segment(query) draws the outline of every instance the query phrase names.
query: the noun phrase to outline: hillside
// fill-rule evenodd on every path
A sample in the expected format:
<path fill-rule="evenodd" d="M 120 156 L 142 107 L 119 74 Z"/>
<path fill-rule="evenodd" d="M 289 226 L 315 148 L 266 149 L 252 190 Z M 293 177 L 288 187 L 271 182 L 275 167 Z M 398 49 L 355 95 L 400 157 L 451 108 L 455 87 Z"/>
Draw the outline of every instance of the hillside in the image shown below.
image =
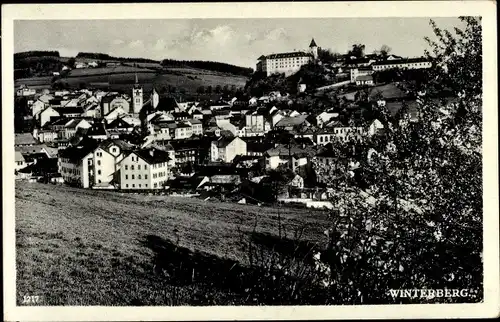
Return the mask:
<path fill-rule="evenodd" d="M 290 235 L 296 227 L 306 227 L 302 239 L 317 242 L 322 241 L 322 229 L 326 224 L 323 212 L 271 208 L 159 196 L 149 196 L 111 192 L 93 191 L 36 183 L 16 182 L 15 190 L 18 302 L 21 295 L 34 294 L 42 296 L 46 305 L 139 305 L 203 304 L 232 303 L 252 303 L 245 292 L 232 289 L 223 282 L 241 283 L 241 277 L 248 268 L 245 254 L 241 249 L 242 238 L 246 238 L 253 229 L 262 236 L 277 236 L 278 214 L 282 219 L 282 224 Z M 188 281 L 181 282 L 181 276 L 187 269 Z M 304 296 L 305 301 L 313 301 Z M 287 246 L 288 250 L 296 248 Z"/>

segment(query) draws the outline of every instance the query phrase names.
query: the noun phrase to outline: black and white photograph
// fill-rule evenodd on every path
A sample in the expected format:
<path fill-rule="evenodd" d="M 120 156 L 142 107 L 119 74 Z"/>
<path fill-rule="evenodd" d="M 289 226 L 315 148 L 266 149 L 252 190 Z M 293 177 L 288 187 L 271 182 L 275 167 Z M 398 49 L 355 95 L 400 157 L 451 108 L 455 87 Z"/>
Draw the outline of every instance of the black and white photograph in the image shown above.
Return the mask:
<path fill-rule="evenodd" d="M 364 317 L 383 317 L 382 307 L 395 317 L 436 315 L 493 316 L 500 314 L 498 291 L 498 194 L 496 2 L 437 2 L 424 5 L 417 2 L 369 3 L 168 4 L 102 5 L 13 5 L 2 7 L 3 175 L 4 235 L 4 269 L 11 269 L 4 276 L 11 320 L 23 320 L 32 312 L 31 320 L 90 319 L 93 307 L 134 308 L 141 320 L 157 319 L 142 309 L 208 308 L 201 318 L 243 318 L 265 317 L 284 318 L 315 318 L 315 308 L 326 310 L 320 317 L 336 318 L 339 305 L 348 318 L 356 316 L 356 307 Z M 69 317 L 41 309 L 81 307 Z M 112 315 L 115 320 L 134 317 Z"/>

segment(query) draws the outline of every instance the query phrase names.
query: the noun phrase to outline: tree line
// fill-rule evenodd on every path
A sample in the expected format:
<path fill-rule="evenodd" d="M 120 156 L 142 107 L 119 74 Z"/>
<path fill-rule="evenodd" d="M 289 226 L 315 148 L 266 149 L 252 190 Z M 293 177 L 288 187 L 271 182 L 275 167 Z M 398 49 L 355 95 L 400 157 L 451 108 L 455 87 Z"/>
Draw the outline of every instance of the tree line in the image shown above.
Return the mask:
<path fill-rule="evenodd" d="M 182 60 L 164 59 L 161 63 L 162 66 L 167 67 L 190 67 L 203 69 L 213 71 L 232 74 L 236 75 L 249 76 L 253 73 L 253 69 L 233 65 L 225 63 L 210 61 L 186 60 Z"/>
<path fill-rule="evenodd" d="M 144 58 L 135 58 L 121 57 L 117 57 L 111 56 L 107 54 L 101 53 L 79 52 L 76 56 L 76 58 L 83 58 L 101 60 L 113 60 L 127 62 L 151 63 L 158 63 L 160 62 L 155 60 Z"/>
<path fill-rule="evenodd" d="M 27 51 L 25 52 L 15 53 L 14 56 L 14 60 L 19 59 L 31 57 L 60 57 L 60 55 L 58 51 Z"/>

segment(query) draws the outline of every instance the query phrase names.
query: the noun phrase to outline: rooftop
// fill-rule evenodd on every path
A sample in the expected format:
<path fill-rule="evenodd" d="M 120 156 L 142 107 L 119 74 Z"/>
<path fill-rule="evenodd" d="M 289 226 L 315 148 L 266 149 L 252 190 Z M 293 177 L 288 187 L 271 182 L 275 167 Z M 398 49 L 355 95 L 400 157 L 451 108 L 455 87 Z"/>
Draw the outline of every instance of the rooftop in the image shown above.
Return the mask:
<path fill-rule="evenodd" d="M 36 144 L 38 143 L 31 133 L 16 133 L 15 136 L 15 145 L 31 145 Z"/>

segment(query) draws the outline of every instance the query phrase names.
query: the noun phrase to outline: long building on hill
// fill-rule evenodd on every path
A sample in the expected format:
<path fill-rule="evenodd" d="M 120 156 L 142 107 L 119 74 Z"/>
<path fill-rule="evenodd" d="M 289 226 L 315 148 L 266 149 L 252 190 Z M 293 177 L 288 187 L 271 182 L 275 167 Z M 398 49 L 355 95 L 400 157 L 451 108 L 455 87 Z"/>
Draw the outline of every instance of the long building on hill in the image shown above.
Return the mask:
<path fill-rule="evenodd" d="M 263 55 L 258 58 L 258 62 L 256 66 L 256 72 L 265 72 L 267 76 L 277 73 L 283 73 L 288 76 L 297 72 L 304 65 L 318 58 L 318 47 L 313 38 L 309 47 L 309 52 L 302 51 L 283 53 L 279 53 L 267 55 Z"/>

